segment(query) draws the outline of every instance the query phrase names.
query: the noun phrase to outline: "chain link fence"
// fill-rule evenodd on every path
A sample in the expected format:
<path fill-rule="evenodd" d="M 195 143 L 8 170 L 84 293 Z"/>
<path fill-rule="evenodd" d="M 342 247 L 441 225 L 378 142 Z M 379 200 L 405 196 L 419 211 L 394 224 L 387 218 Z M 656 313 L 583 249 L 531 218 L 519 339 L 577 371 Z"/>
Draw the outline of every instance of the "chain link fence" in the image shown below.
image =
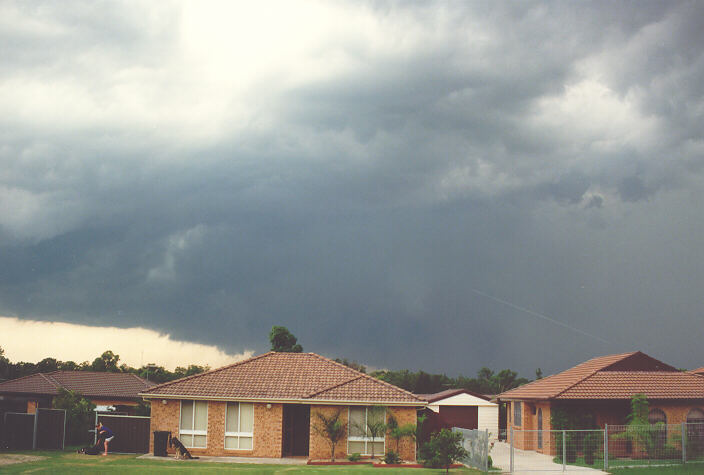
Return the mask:
<path fill-rule="evenodd" d="M 468 453 L 467 457 L 461 460 L 462 463 L 468 466 L 479 470 L 486 471 L 490 468 L 488 463 L 489 447 L 489 434 L 488 430 L 482 431 L 453 427 L 452 432 L 459 432 L 464 436 L 463 446 Z"/>
<path fill-rule="evenodd" d="M 592 430 L 512 430 L 510 440 L 510 471 L 574 471 L 592 469 L 605 470 L 618 467 L 659 466 L 676 465 L 688 463 L 704 463 L 704 423 L 692 423 L 670 424 L 659 423 L 650 425 L 607 425 L 604 429 Z M 540 463 L 536 462 L 538 452 L 543 454 Z"/>

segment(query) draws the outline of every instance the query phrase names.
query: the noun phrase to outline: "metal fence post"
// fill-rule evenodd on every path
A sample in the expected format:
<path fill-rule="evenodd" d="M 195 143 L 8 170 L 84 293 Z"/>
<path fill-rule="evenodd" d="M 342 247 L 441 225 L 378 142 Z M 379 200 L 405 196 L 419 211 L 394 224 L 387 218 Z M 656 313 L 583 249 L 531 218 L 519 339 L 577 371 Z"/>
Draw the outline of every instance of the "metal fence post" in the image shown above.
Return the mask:
<path fill-rule="evenodd" d="M 64 418 L 63 433 L 62 446 L 62 450 L 66 449 L 65 448 L 66 433 L 67 419 L 67 411 L 68 410 L 64 409 Z"/>
<path fill-rule="evenodd" d="M 513 427 L 511 427 L 510 432 L 510 473 L 514 473 L 514 431 Z"/>
<path fill-rule="evenodd" d="M 686 423 L 682 421 L 681 428 L 681 434 L 682 456 L 682 463 L 686 465 L 686 450 L 687 438 Z"/>
<path fill-rule="evenodd" d="M 489 468 L 488 462 L 489 452 L 489 433 L 488 429 L 485 429 L 485 436 L 486 434 L 485 441 L 485 447 L 484 454 L 485 452 L 484 463 L 484 471 L 488 472 Z"/>
<path fill-rule="evenodd" d="M 33 438 L 32 449 L 36 451 L 37 442 L 37 438 L 38 418 L 38 414 L 39 410 L 38 403 L 36 409 L 35 407 L 34 418 Z"/>
<path fill-rule="evenodd" d="M 608 467 L 608 424 L 605 424 L 604 433 L 604 451 L 603 449 L 604 455 L 604 471 L 607 471 Z"/>
<path fill-rule="evenodd" d="M 566 471 L 566 431 L 562 429 L 562 456 L 563 468 L 563 472 Z"/>

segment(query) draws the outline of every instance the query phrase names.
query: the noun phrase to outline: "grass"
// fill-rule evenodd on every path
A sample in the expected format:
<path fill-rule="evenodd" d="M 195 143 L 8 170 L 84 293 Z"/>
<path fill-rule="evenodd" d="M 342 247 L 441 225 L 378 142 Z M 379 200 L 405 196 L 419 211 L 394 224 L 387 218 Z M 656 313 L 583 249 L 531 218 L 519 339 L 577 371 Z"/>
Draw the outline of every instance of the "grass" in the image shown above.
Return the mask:
<path fill-rule="evenodd" d="M 672 466 L 650 467 L 618 468 L 609 469 L 609 471 L 615 475 L 640 475 L 642 474 L 647 475 L 664 473 L 665 474 L 685 474 L 689 473 L 694 474 L 701 474 L 704 467 L 699 464 L 685 464 L 687 465 Z"/>
<path fill-rule="evenodd" d="M 78 454 L 74 451 L 14 451 L 9 453 L 45 457 L 41 460 L 0 466 L 0 473 L 49 473 L 53 474 L 98 473 L 172 473 L 176 472 L 201 473 L 230 472 L 235 470 L 239 473 L 256 474 L 326 473 L 349 474 L 364 472 L 372 472 L 380 475 L 409 474 L 444 473 L 444 470 L 434 469 L 375 468 L 367 465 L 343 466 L 310 466 L 214 463 L 195 461 L 177 461 L 173 459 L 163 460 L 138 459 L 136 455 L 124 455 L 90 456 Z M 452 469 L 449 473 L 481 473 L 470 469 Z M 0 452 L 0 460 L 4 454 Z"/>

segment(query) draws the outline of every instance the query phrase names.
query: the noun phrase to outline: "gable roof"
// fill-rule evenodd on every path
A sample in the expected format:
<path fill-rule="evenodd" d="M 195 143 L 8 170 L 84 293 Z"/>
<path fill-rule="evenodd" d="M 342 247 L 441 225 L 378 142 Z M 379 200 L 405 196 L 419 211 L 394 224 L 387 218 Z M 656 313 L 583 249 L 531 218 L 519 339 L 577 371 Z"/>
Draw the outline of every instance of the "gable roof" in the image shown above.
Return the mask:
<path fill-rule="evenodd" d="M 692 370 L 691 373 L 699 374 L 700 375 L 704 375 L 704 367 L 700 367 L 700 368 Z"/>
<path fill-rule="evenodd" d="M 141 393 L 144 398 L 182 398 L 228 400 L 245 400 L 340 403 L 410 405 L 424 406 L 425 402 L 407 391 L 316 354 L 312 353 L 289 353 L 270 352 L 220 368 L 159 385 Z"/>
<path fill-rule="evenodd" d="M 460 394 L 467 394 L 484 400 L 489 401 L 491 398 L 469 390 L 460 388 L 461 389 L 449 389 L 435 393 L 429 394 L 416 394 L 416 396 L 431 403 L 445 399 Z"/>
<path fill-rule="evenodd" d="M 124 399 L 139 399 L 139 392 L 149 389 L 155 384 L 145 380 L 132 373 L 120 373 L 77 371 L 55 371 L 47 373 L 38 373 L 0 383 L 0 394 L 46 395 L 50 396 L 57 395 L 60 388 L 77 392 L 85 397 L 94 398 L 102 397 Z"/>
<path fill-rule="evenodd" d="M 650 398 L 659 399 L 679 399 L 704 398 L 704 377 L 678 371 L 677 369 L 641 352 L 635 352 L 597 357 L 560 373 L 538 380 L 500 394 L 497 399 L 506 400 L 585 399 L 629 399 L 633 394 L 643 393 Z"/>

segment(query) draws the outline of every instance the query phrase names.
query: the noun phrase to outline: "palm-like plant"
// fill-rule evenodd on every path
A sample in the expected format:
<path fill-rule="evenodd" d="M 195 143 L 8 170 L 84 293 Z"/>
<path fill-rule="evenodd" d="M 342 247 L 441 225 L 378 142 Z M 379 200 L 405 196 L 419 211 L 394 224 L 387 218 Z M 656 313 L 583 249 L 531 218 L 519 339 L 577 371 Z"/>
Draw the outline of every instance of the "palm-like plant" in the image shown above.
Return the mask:
<path fill-rule="evenodd" d="M 338 409 L 336 412 L 329 416 L 327 416 L 321 412 L 314 413 L 316 420 L 312 426 L 315 432 L 327 440 L 331 448 L 331 461 L 335 462 L 335 446 L 346 436 L 347 428 L 347 424 L 341 420 L 341 409 Z"/>

